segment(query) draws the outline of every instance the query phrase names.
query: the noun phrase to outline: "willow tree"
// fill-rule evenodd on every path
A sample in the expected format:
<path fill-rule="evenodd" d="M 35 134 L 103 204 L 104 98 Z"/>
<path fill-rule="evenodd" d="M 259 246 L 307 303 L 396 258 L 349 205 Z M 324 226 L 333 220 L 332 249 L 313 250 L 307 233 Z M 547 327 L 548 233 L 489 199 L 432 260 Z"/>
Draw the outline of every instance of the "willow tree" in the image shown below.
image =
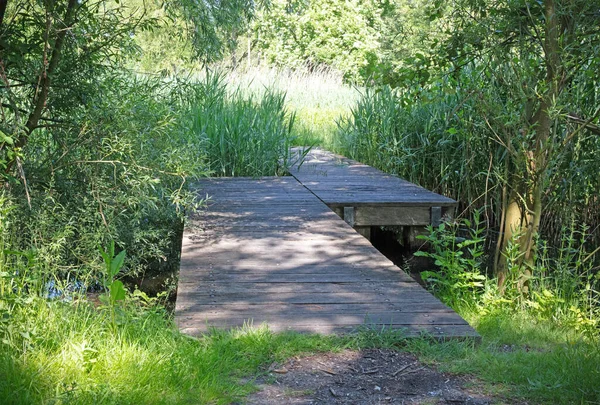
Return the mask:
<path fill-rule="evenodd" d="M 0 1 L 0 178 L 25 179 L 20 169 L 21 152 L 33 137 L 49 128 L 77 126 L 73 119 L 75 109 L 88 108 L 89 95 L 101 92 L 111 71 L 124 70 L 122 61 L 139 51 L 135 38 L 135 33 L 156 29 L 157 19 L 147 15 L 146 2 L 133 0 L 124 1 L 114 0 L 43 0 Z M 187 24 L 182 24 L 181 36 L 189 39 L 192 44 L 196 57 L 205 62 L 213 62 L 221 57 L 232 32 L 252 18 L 255 3 L 249 0 L 239 0 L 224 2 L 213 0 L 198 2 L 191 0 L 180 0 L 164 3 L 172 15 L 184 16 Z"/>
<path fill-rule="evenodd" d="M 144 270 L 148 263 L 159 263 L 173 250 L 175 229 L 182 214 L 176 210 L 189 201 L 181 182 L 184 177 L 200 174 L 204 170 L 201 145 L 193 154 L 195 139 L 188 138 L 182 124 L 188 103 L 193 97 L 192 87 L 180 81 L 164 82 L 127 71 L 130 60 L 140 52 L 136 34 L 143 30 L 156 30 L 155 17 L 150 16 L 144 1 L 90 0 L 9 0 L 1 2 L 0 15 L 0 193 L 2 202 L 12 207 L 9 233 L 11 250 L 22 251 L 35 247 L 40 264 L 64 275 L 97 266 L 97 245 L 113 239 L 120 248 L 128 248 L 129 269 Z M 169 7 L 186 7 L 187 29 L 198 33 L 195 43 L 198 55 L 205 59 L 218 58 L 218 43 L 213 36 L 221 36 L 228 27 L 216 25 L 229 21 L 232 25 L 236 11 L 229 8 L 232 2 L 205 0 L 192 7 L 193 3 L 174 3 Z M 249 11 L 236 2 L 240 14 L 246 15 Z M 182 37 L 190 33 L 182 29 Z"/>
<path fill-rule="evenodd" d="M 597 123 L 600 109 L 587 100 L 597 100 L 598 87 L 597 76 L 600 66 L 600 1 L 576 0 L 541 0 L 537 1 L 517 0 L 506 1 L 456 0 L 451 5 L 451 28 L 438 48 L 438 63 L 455 72 L 467 66 L 478 65 L 480 72 L 497 85 L 501 102 L 513 106 L 517 117 L 499 117 L 490 125 L 496 141 L 506 151 L 502 176 L 503 188 L 500 218 L 500 231 L 495 262 L 500 288 L 504 289 L 507 276 L 507 260 L 504 253 L 512 240 L 518 247 L 518 286 L 526 292 L 532 272 L 536 249 L 536 241 L 544 211 L 544 194 L 549 185 L 549 171 L 553 163 L 576 138 L 585 132 L 598 132 Z M 489 111 L 491 116 L 498 111 Z"/>

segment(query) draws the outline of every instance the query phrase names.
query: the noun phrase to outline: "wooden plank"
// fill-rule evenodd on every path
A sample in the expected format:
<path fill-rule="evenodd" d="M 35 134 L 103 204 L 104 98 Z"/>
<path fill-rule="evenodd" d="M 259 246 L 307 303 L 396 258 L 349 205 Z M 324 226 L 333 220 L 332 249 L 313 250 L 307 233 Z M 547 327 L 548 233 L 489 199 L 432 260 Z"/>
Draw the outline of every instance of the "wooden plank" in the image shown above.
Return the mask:
<path fill-rule="evenodd" d="M 209 312 L 232 311 L 239 313 L 243 313 L 246 311 L 269 313 L 276 310 L 283 312 L 305 311 L 308 313 L 321 311 L 327 313 L 369 313 L 391 311 L 401 312 L 420 313 L 454 312 L 452 309 L 439 302 L 408 301 L 400 303 L 357 303 L 301 304 L 293 304 L 251 303 L 246 304 L 236 303 L 203 303 L 199 301 L 187 308 L 190 312 L 200 307 L 205 311 Z"/>
<path fill-rule="evenodd" d="M 295 330 L 302 332 L 329 333 L 350 331 L 365 325 L 385 326 L 407 329 L 407 334 L 418 335 L 422 329 L 439 332 L 439 336 L 467 336 L 474 333 L 458 315 L 431 295 L 382 255 L 367 241 L 296 180 L 291 178 L 265 178 L 264 179 L 212 179 L 199 182 L 196 187 L 199 197 L 208 194 L 211 198 L 206 209 L 191 215 L 184 234 L 175 318 L 181 330 L 187 333 L 205 333 L 213 326 L 222 328 L 237 327 L 249 322 L 267 322 L 273 331 Z M 369 185 L 357 183 L 365 191 Z"/>
<path fill-rule="evenodd" d="M 254 276 L 269 275 L 284 275 L 291 278 L 295 275 L 302 276 L 309 275 L 313 276 L 326 275 L 330 276 L 343 275 L 381 275 L 383 276 L 391 274 L 394 282 L 401 280 L 405 281 L 405 286 L 409 281 L 409 276 L 403 277 L 397 273 L 401 270 L 390 268 L 391 271 L 376 269 L 364 269 L 354 266 L 354 271 L 351 271 L 352 266 L 346 265 L 342 265 L 322 267 L 323 271 L 316 271 L 309 266 L 296 266 L 298 267 L 260 265 L 258 266 L 246 266 L 235 263 L 225 263 L 222 265 L 217 265 L 211 264 L 207 267 L 193 266 L 186 265 L 185 270 L 189 271 L 191 279 L 198 280 L 204 274 L 241 276 L 248 275 Z M 418 283 L 414 282 L 412 284 L 416 285 Z M 227 270 L 223 270 L 226 266 Z"/>
<path fill-rule="evenodd" d="M 431 207 L 431 224 L 434 228 L 439 226 L 441 222 L 442 212 L 442 208 L 440 207 Z"/>
<path fill-rule="evenodd" d="M 393 273 L 389 274 L 376 274 L 369 272 L 354 273 L 328 274 L 318 273 L 293 275 L 293 273 L 264 272 L 260 273 L 216 273 L 202 274 L 197 276 L 193 279 L 199 282 L 215 281 L 221 282 L 234 281 L 240 283 L 272 282 L 275 283 L 324 283 L 328 284 L 333 283 L 361 283 L 375 280 L 393 282 L 399 280 Z"/>
<path fill-rule="evenodd" d="M 340 334 L 351 333 L 370 328 L 372 328 L 377 332 L 387 329 L 394 329 L 399 331 L 403 337 L 409 338 L 413 337 L 428 336 L 441 340 L 454 339 L 462 339 L 467 338 L 475 340 L 480 340 L 480 336 L 468 325 L 370 325 L 366 324 L 354 325 L 339 325 L 335 324 L 321 325 L 308 324 L 304 325 L 296 323 L 292 325 L 288 324 L 267 323 L 268 329 L 273 332 L 279 332 L 277 333 L 292 331 L 304 333 L 309 333 L 322 334 L 326 335 L 335 333 Z M 191 325 L 185 325 L 179 324 L 180 329 L 184 333 L 192 335 L 198 335 L 211 332 L 211 329 L 216 326 L 205 323 L 195 323 Z M 224 326 L 219 326 L 222 328 L 240 327 L 244 325 L 249 328 L 254 328 L 263 326 L 258 322 L 244 322 L 246 323 Z"/>
<path fill-rule="evenodd" d="M 417 207 L 385 206 L 381 207 L 375 206 L 357 206 L 355 210 L 355 226 L 409 226 L 430 225 L 430 211 L 428 207 Z"/>
<path fill-rule="evenodd" d="M 217 325 L 240 325 L 246 321 L 263 322 L 292 325 L 296 323 L 304 325 L 309 323 L 316 326 L 332 324 L 341 325 L 355 325 L 368 324 L 391 325 L 463 325 L 468 324 L 454 312 L 411 313 L 390 311 L 392 312 L 370 313 L 361 312 L 355 313 L 311 313 L 307 311 L 296 311 L 292 313 L 288 311 L 265 313 L 235 313 L 223 311 L 215 313 L 208 312 L 198 313 L 191 316 L 180 316 L 179 323 L 187 323 L 208 322 Z"/>
<path fill-rule="evenodd" d="M 355 212 L 354 207 L 349 206 L 351 207 L 344 207 L 343 210 L 343 218 L 344 220 L 349 226 L 354 227 L 355 223 Z"/>
<path fill-rule="evenodd" d="M 286 283 L 264 283 L 240 284 L 235 282 L 229 283 L 215 283 L 209 284 L 199 283 L 194 279 L 184 282 L 180 281 L 178 285 L 178 290 L 180 294 L 187 292 L 196 292 L 206 294 L 216 292 L 238 294 L 252 292 L 265 294 L 296 293 L 301 289 L 302 293 L 342 293 L 350 291 L 357 293 L 365 292 L 375 294 L 380 292 L 391 293 L 397 293 L 400 291 L 423 290 L 420 285 L 414 282 L 403 282 L 389 283 L 385 282 L 353 283 L 333 283 L 326 285 L 315 283 L 309 283 L 298 285 Z"/>
<path fill-rule="evenodd" d="M 257 293 L 252 292 L 232 294 L 222 293 L 214 293 L 212 297 L 199 293 L 187 292 L 178 295 L 178 302 L 181 298 L 182 308 L 188 308 L 189 304 L 184 304 L 184 301 L 199 302 L 207 304 L 242 303 L 249 304 L 253 303 L 257 304 L 264 303 L 275 304 L 279 303 L 292 304 L 336 304 L 351 303 L 355 304 L 362 303 L 396 303 L 401 304 L 407 302 L 413 303 L 418 302 L 424 303 L 429 302 L 432 297 L 425 292 L 404 292 L 400 294 L 391 295 L 383 293 L 378 294 L 358 293 L 282 293 L 271 294 Z"/>

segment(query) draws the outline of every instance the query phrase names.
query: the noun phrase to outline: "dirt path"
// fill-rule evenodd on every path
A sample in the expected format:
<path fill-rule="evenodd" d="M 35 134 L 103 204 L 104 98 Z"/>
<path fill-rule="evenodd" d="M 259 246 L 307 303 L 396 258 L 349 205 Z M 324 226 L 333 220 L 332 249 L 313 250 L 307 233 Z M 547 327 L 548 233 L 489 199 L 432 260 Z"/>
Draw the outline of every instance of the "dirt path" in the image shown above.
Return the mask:
<path fill-rule="evenodd" d="M 502 401 L 483 395 L 470 386 L 468 378 L 441 373 L 420 363 L 415 357 L 409 354 L 388 350 L 373 349 L 360 351 L 344 351 L 340 353 L 326 353 L 292 359 L 284 364 L 273 364 L 269 370 L 269 374 L 258 381 L 260 391 L 250 396 L 247 403 L 252 404 L 480 404 L 496 404 Z"/>

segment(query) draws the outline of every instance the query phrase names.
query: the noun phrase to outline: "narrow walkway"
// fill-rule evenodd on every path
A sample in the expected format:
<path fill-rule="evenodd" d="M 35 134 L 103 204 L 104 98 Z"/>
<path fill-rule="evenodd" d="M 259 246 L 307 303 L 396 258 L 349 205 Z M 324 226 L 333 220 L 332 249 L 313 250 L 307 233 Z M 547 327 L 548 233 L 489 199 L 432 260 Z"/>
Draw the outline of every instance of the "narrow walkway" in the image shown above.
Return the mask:
<path fill-rule="evenodd" d="M 211 179 L 197 183 L 198 194 L 212 196 L 207 209 L 193 213 L 184 235 L 175 319 L 182 331 L 191 335 L 207 332 L 211 326 L 222 328 L 241 326 L 246 323 L 257 325 L 266 322 L 273 331 L 289 330 L 327 334 L 355 330 L 362 325 L 403 329 L 409 337 L 426 332 L 438 337 L 477 337 L 476 332 L 453 311 L 427 292 L 386 258 L 293 177 L 254 179 L 243 178 Z"/>
<path fill-rule="evenodd" d="M 302 164 L 293 166 L 290 174 L 354 227 L 369 226 L 415 226 L 438 225 L 443 215 L 451 214 L 458 203 L 454 200 L 432 192 L 400 178 L 385 173 L 372 167 L 321 149 L 313 149 L 306 156 Z M 296 154 L 301 153 L 301 148 L 294 148 Z"/>

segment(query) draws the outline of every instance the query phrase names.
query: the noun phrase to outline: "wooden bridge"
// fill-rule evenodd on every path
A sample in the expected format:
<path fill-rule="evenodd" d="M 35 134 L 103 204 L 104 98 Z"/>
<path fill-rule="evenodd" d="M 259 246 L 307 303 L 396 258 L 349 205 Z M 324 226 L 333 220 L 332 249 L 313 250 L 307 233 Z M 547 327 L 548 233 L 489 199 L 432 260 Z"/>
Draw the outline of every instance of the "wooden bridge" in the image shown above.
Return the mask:
<path fill-rule="evenodd" d="M 273 331 L 293 330 L 302 332 L 329 333 L 352 331 L 363 325 L 401 329 L 410 337 L 425 332 L 437 337 L 477 337 L 476 332 L 452 310 L 435 298 L 375 249 L 354 227 L 367 237 L 370 225 L 421 225 L 438 222 L 441 215 L 455 205 L 454 201 L 372 168 L 317 149 L 309 155 L 303 165 L 293 168 L 291 177 L 206 179 L 196 185 L 198 194 L 211 196 L 207 208 L 193 213 L 184 233 L 175 317 L 181 331 L 191 334 L 204 333 L 211 327 L 228 328 L 250 323 L 257 325 L 266 322 Z"/>

